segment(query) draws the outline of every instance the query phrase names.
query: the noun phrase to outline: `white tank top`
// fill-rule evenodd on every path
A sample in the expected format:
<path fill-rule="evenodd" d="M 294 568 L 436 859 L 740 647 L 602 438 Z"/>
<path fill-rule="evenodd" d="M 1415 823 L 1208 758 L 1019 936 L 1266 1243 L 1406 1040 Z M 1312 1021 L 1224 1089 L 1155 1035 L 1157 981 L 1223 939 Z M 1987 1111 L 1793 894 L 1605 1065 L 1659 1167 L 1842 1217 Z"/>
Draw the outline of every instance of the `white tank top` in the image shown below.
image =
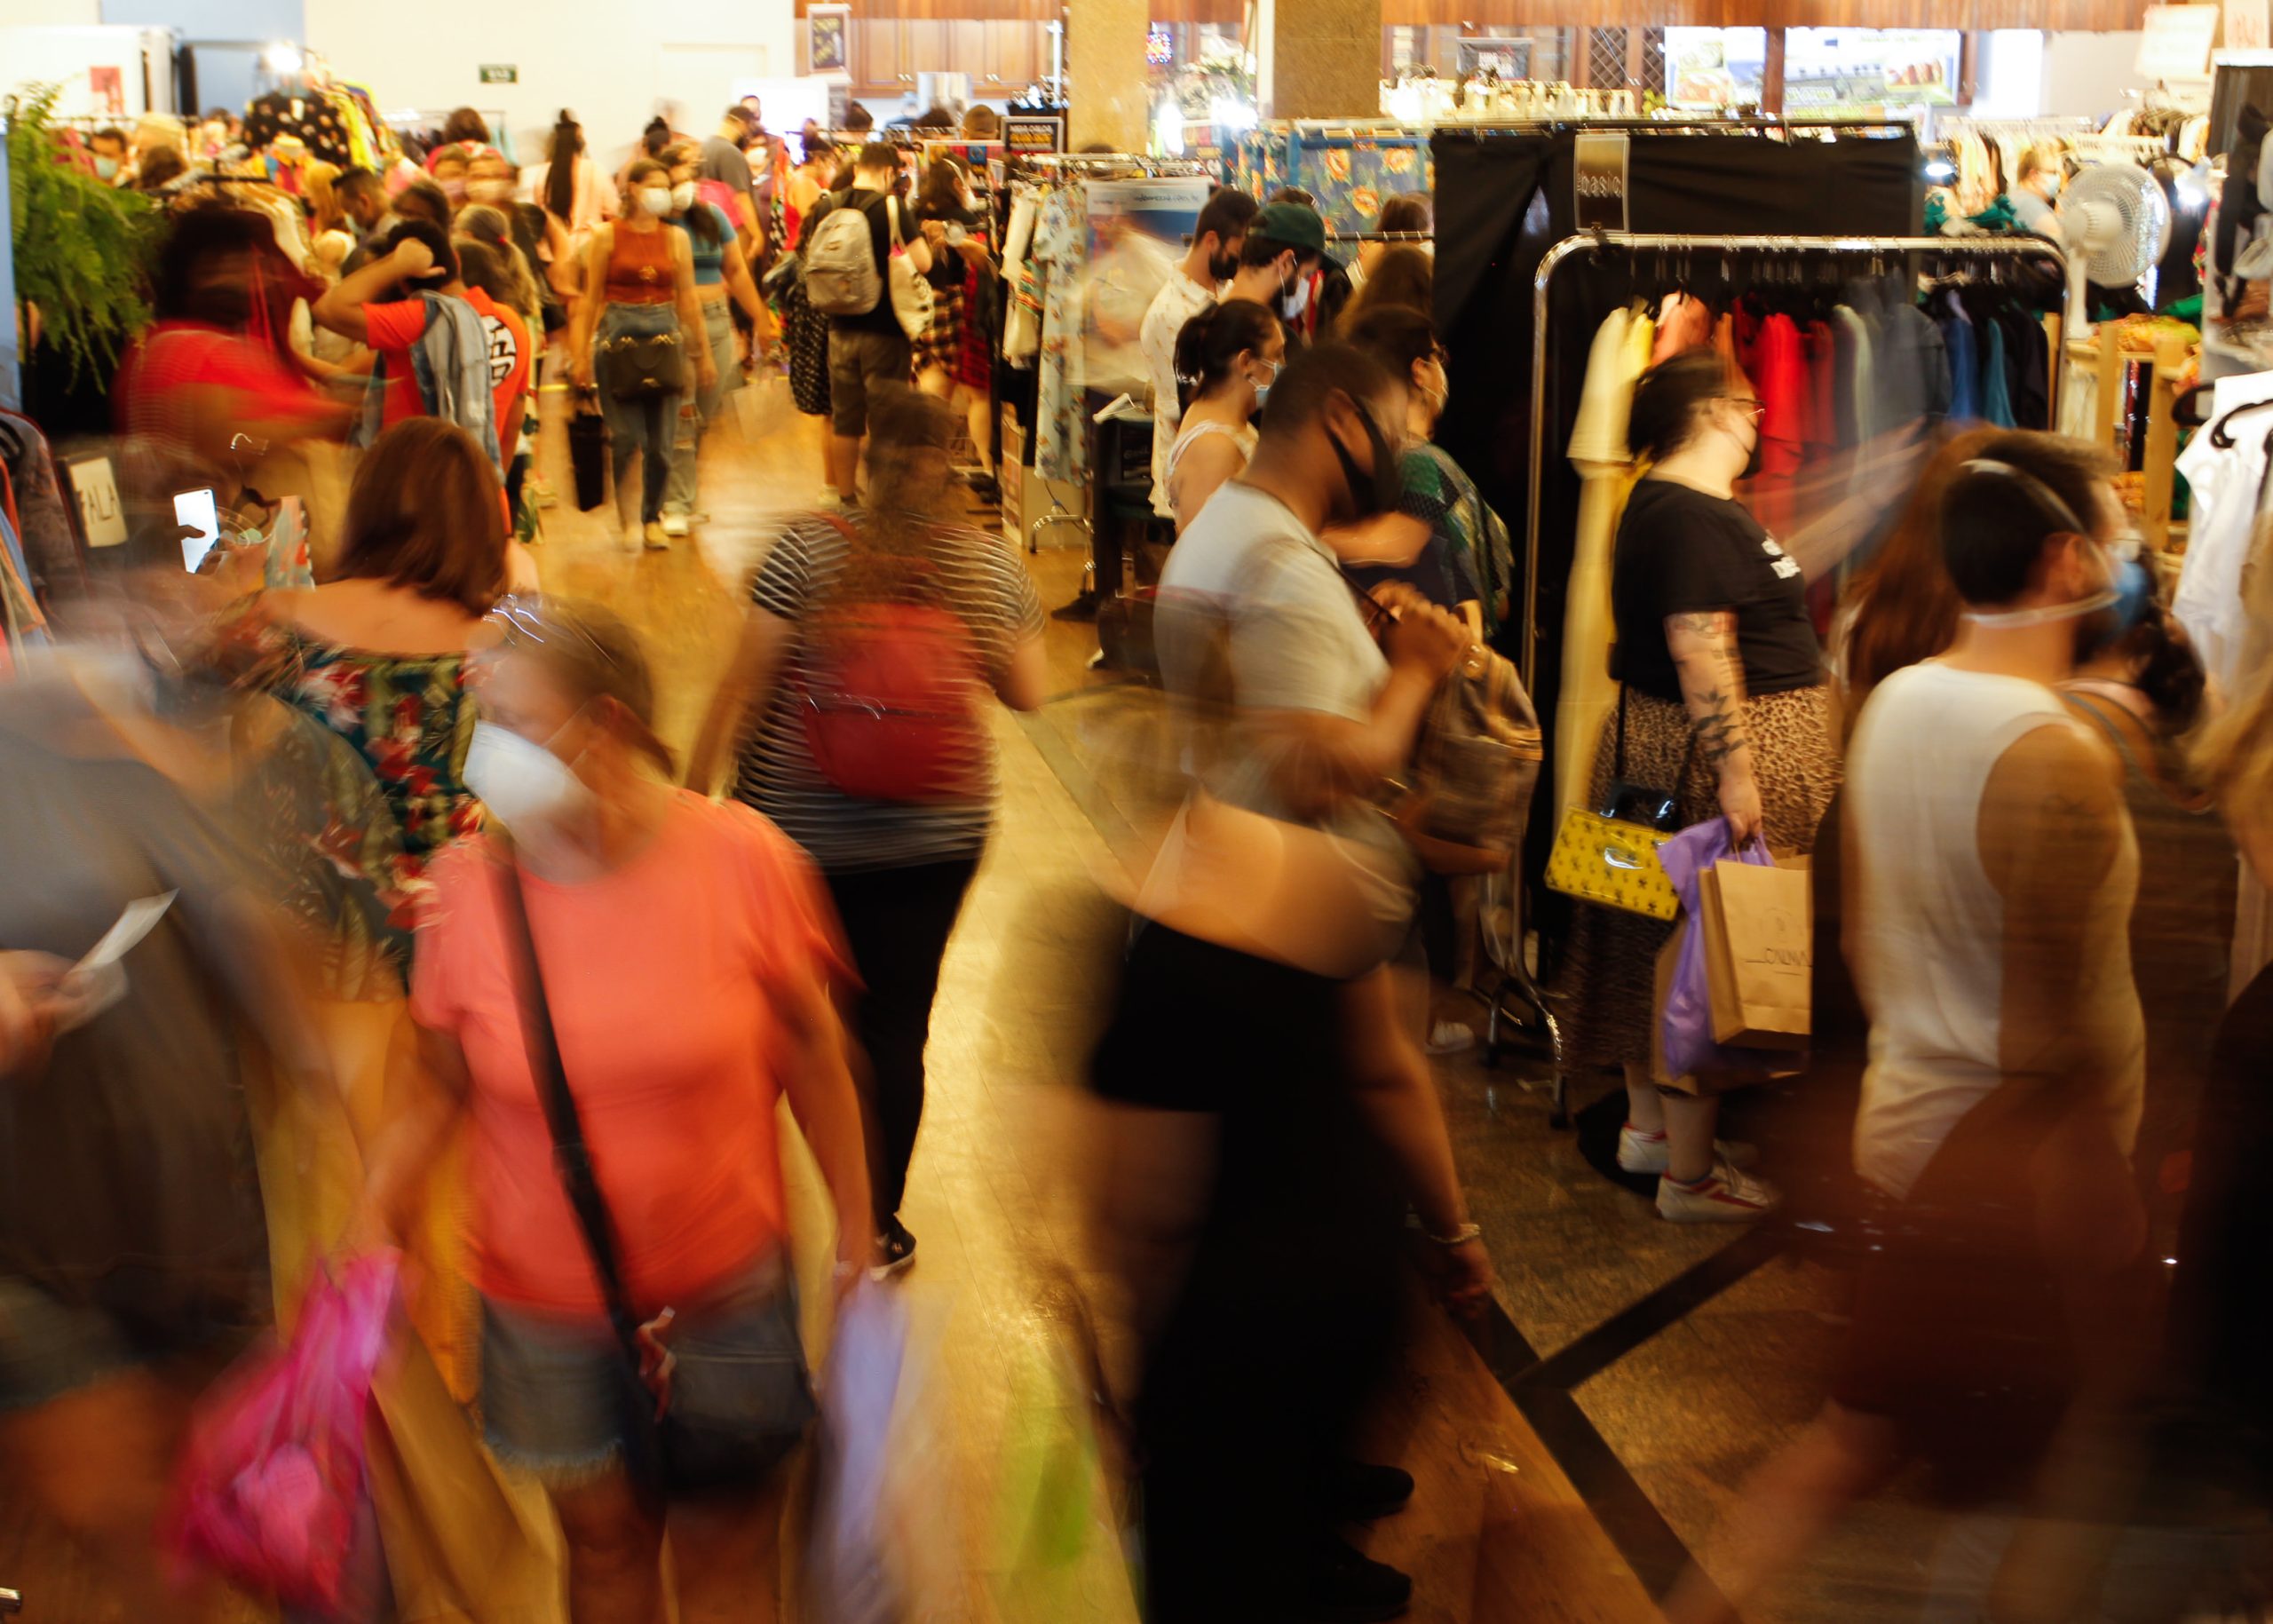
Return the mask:
<path fill-rule="evenodd" d="M 1845 789 L 1852 860 L 1859 863 L 1855 971 L 1871 1016 L 1870 1058 L 1854 1137 L 1857 1170 L 1888 1193 L 1905 1198 L 1959 1119 L 2000 1085 L 2005 907 L 1979 857 L 1978 812 L 1992 770 L 2015 741 L 2039 727 L 2077 725 L 2055 692 L 2026 679 L 1967 672 L 1929 662 L 1896 672 L 1875 689 L 1863 710 L 1848 757 Z M 2111 1024 L 2104 1040 L 2134 1058 L 2112 1108 L 2119 1143 L 2127 1149 L 2136 1132 L 2143 1079 L 2143 1032 L 2129 956 L 2126 925 L 2136 887 L 2137 852 L 2126 820 L 2119 855 L 2100 890 L 2092 941 L 2100 947 L 2078 1005 Z"/>

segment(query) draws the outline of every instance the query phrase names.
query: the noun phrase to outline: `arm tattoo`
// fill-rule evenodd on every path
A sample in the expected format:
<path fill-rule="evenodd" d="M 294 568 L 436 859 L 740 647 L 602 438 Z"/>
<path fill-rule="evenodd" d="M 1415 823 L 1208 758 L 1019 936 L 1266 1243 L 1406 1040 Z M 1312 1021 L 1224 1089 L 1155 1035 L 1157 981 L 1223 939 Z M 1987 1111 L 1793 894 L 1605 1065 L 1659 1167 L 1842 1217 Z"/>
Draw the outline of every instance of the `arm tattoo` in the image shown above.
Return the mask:
<path fill-rule="evenodd" d="M 1717 769 L 1728 757 L 1749 744 L 1742 730 L 1740 708 L 1725 690 L 1716 686 L 1698 700 L 1707 713 L 1696 723 L 1700 753 L 1707 764 Z"/>

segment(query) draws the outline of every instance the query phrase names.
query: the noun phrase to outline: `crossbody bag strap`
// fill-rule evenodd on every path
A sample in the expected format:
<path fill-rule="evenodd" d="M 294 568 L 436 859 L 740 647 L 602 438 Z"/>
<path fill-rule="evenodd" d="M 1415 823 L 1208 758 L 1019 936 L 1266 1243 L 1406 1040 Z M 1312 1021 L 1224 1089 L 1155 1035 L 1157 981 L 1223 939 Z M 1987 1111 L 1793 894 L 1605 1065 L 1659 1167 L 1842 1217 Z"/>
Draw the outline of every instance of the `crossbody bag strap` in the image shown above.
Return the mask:
<path fill-rule="evenodd" d="M 556 1168 L 598 1274 L 610 1323 L 636 1369 L 640 1366 L 639 1319 L 630 1300 L 611 1212 L 598 1183 L 581 1117 L 566 1077 L 528 915 L 519 860 L 509 854 L 497 866 L 509 934 L 513 939 L 531 1062 L 553 1145 Z"/>

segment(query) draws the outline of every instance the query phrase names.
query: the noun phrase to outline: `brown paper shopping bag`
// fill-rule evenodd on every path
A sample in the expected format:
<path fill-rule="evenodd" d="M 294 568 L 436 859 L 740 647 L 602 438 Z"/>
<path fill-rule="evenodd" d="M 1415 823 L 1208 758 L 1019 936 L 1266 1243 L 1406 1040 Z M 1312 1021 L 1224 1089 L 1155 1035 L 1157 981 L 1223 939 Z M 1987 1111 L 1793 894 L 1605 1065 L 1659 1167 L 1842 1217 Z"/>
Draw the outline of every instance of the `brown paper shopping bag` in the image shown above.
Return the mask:
<path fill-rule="evenodd" d="M 1750 1048 L 1798 1050 L 1808 1048 L 1811 1026 L 1812 932 L 1810 877 L 1805 867 L 1721 861 L 1699 875 L 1699 928 L 1704 931 L 1708 984 L 1715 1042 Z"/>

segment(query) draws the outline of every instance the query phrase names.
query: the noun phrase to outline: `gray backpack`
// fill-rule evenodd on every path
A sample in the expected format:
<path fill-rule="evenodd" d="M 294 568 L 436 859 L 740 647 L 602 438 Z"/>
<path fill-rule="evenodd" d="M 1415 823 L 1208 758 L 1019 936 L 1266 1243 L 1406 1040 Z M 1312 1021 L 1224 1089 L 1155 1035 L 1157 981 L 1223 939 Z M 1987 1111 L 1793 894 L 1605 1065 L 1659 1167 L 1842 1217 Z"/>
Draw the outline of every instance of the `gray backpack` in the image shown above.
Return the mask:
<path fill-rule="evenodd" d="M 851 205 L 847 196 L 839 196 L 814 229 L 804 252 L 804 281 L 808 300 L 816 310 L 833 317 L 851 317 L 867 314 L 877 309 L 884 286 L 874 253 L 871 223 L 867 210 Z"/>

